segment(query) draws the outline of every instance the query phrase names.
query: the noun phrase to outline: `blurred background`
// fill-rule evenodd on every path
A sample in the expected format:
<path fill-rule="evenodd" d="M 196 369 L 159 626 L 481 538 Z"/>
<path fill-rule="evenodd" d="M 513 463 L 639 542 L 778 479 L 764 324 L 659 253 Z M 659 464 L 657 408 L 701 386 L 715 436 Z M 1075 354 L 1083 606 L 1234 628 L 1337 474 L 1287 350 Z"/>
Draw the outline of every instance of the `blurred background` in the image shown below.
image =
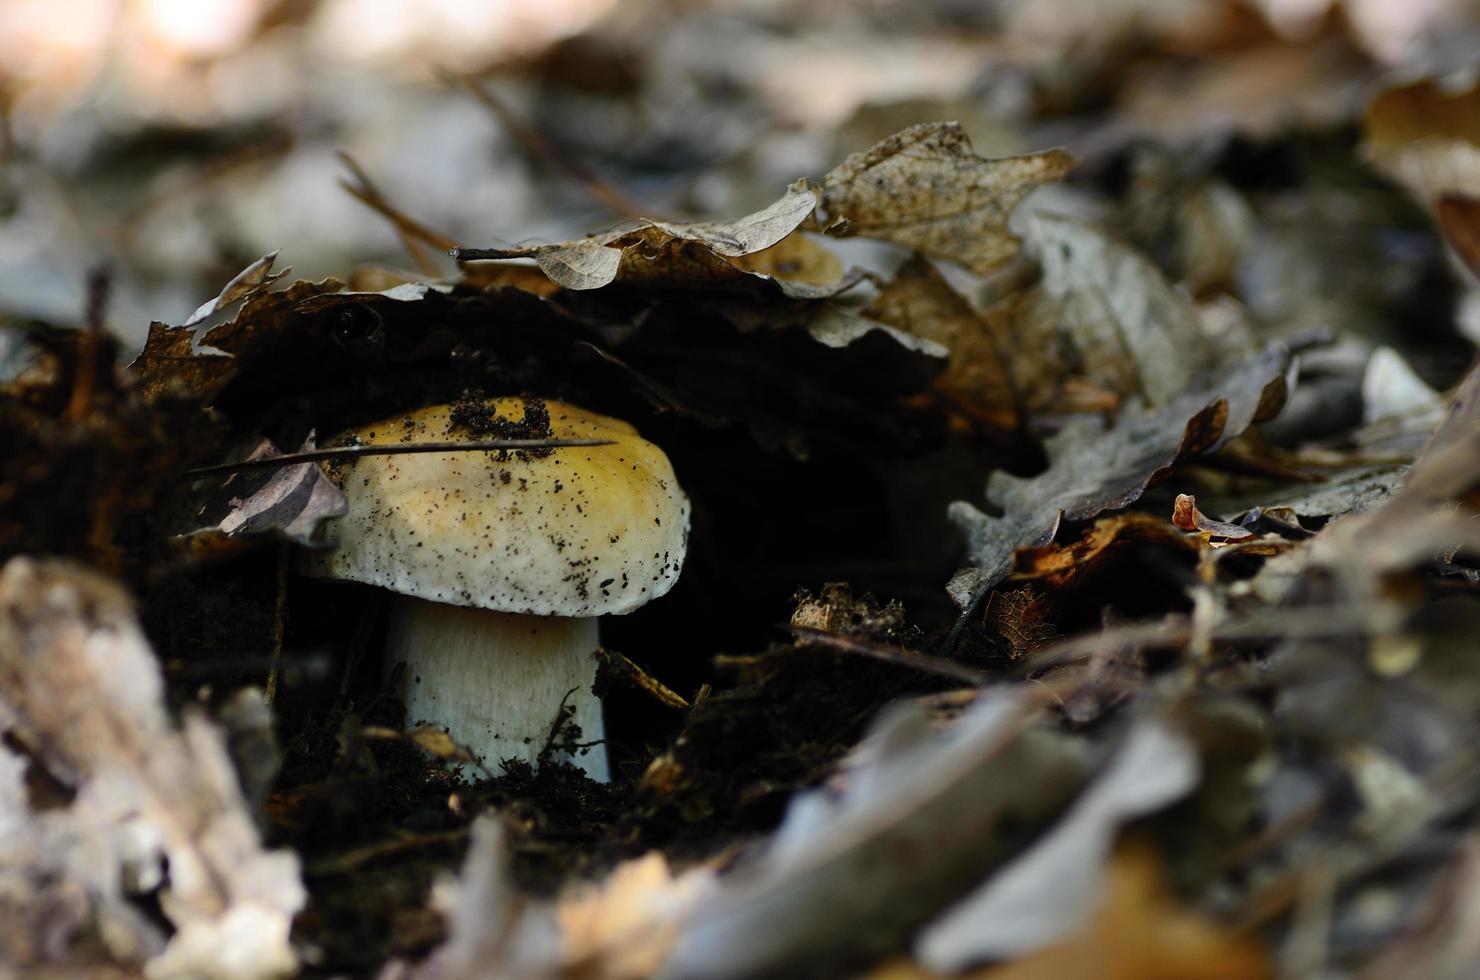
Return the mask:
<path fill-rule="evenodd" d="M 1375 88 L 1394 79 L 1439 77 L 1465 67 L 1480 44 L 1470 0 L 945 0 L 857 3 L 779 0 L 747 3 L 565 0 L 4 0 L 0 23 L 0 317 L 71 324 L 81 319 L 86 271 L 103 263 L 114 272 L 108 324 L 133 349 L 153 318 L 176 324 L 255 257 L 277 249 L 298 278 L 343 275 L 358 262 L 411 264 L 390 224 L 341 189 L 348 154 L 396 207 L 461 244 L 480 246 L 556 240 L 599 230 L 630 216 L 729 218 L 772 200 L 791 179 L 823 173 L 847 154 L 917 120 L 959 119 L 985 156 L 1063 144 L 1080 156 L 1090 177 L 1124 163 L 1124 148 L 1148 132 L 1172 152 L 1158 166 L 1173 171 L 1293 132 L 1352 132 Z"/>

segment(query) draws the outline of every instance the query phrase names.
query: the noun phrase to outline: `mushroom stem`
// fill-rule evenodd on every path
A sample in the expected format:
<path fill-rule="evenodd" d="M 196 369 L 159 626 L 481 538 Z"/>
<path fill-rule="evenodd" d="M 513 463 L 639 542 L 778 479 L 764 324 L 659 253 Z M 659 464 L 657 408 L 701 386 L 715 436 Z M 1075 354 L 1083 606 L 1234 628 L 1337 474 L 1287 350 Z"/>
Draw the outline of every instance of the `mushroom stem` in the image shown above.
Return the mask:
<path fill-rule="evenodd" d="M 604 738 L 601 703 L 592 690 L 598 641 L 597 617 L 569 618 L 510 613 L 436 603 L 399 594 L 394 599 L 389 628 L 387 668 L 407 709 L 408 725 L 428 723 L 446 727 L 452 738 L 497 773 L 499 762 L 513 757 L 536 765 L 563 702 L 573 709 L 572 721 L 581 728 L 580 743 L 598 742 Z M 566 759 L 600 782 L 610 781 L 605 745 L 595 745 Z"/>

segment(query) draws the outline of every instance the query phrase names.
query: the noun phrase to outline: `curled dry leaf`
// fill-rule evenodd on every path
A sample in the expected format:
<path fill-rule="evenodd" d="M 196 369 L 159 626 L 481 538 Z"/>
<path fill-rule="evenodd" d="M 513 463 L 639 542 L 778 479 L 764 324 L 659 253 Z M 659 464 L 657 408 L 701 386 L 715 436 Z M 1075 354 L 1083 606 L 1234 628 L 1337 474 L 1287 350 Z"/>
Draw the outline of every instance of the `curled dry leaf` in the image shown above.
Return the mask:
<path fill-rule="evenodd" d="M 261 257 L 245 268 L 226 284 L 218 295 L 200 306 L 181 325 L 184 329 L 196 326 L 227 307 L 269 286 L 285 276 L 292 270 L 290 266 L 275 274 L 270 271 L 279 253 L 275 251 Z"/>
<path fill-rule="evenodd" d="M 1210 453 L 1254 423 L 1274 416 L 1284 404 L 1289 354 L 1282 345 L 1274 345 L 1231 368 L 1219 382 L 1191 386 L 1157 411 L 1133 405 L 1107 430 L 1092 419 L 1075 420 L 1046 444 L 1051 464 L 1045 472 L 1028 480 L 998 471 L 988 480 L 987 497 L 1005 512 L 1002 517 L 991 517 L 967 502 L 952 503 L 949 515 L 965 533 L 975 569 L 958 576 L 951 593 L 959 600 L 992 587 L 1011 571 L 1017 548 L 1042 546 L 1052 538 L 1061 520 L 1084 520 L 1107 510 L 1122 508 L 1138 499 L 1152 483 L 1166 476 L 1176 462 L 1190 455 Z"/>
<path fill-rule="evenodd" d="M 900 244 L 931 256 L 951 260 L 981 274 L 990 272 L 1017 254 L 1018 242 L 1007 226 L 1015 205 L 1034 188 L 1063 178 L 1076 163 L 1072 155 L 1057 149 L 1016 157 L 989 159 L 976 156 L 964 130 L 956 123 L 920 123 L 890 137 L 867 150 L 853 155 L 823 178 L 820 199 L 828 233 L 868 237 Z"/>
<path fill-rule="evenodd" d="M 730 223 L 712 222 L 685 224 L 651 222 L 589 238 L 557 244 L 511 249 L 453 250 L 460 260 L 532 257 L 551 281 L 570 290 L 589 290 L 608 285 L 617 279 L 673 281 L 687 284 L 735 281 L 752 276 L 727 260 L 767 250 L 790 235 L 814 210 L 817 196 L 805 181 L 799 181 L 768 207 Z"/>
<path fill-rule="evenodd" d="M 1209 518 L 1198 510 L 1195 496 L 1188 494 L 1180 494 L 1175 498 L 1172 523 L 1184 530 L 1201 532 L 1211 537 L 1222 538 L 1230 541 L 1250 538 L 1254 536 L 1254 532 L 1245 527 Z"/>
<path fill-rule="evenodd" d="M 117 961 L 143 961 L 150 978 L 265 978 L 292 974 L 299 964 L 288 940 L 290 921 L 306 899 L 295 855 L 264 850 L 217 728 L 198 713 L 190 713 L 178 729 L 165 713 L 162 677 L 123 593 L 110 582 L 68 565 L 16 558 L 0 571 L 0 721 L 7 737 L 63 796 L 45 805 L 11 783 L 5 802 L 21 838 L 7 837 L 7 874 L 16 886 L 54 892 L 59 881 L 88 911 L 100 934 L 76 933 L 74 942 L 101 941 Z M 176 931 L 166 940 L 128 898 L 156 890 L 160 909 Z"/>
<path fill-rule="evenodd" d="M 1073 589 L 1093 575 L 1105 559 L 1116 552 L 1147 547 L 1157 547 L 1177 552 L 1194 553 L 1197 549 L 1176 527 L 1150 515 L 1130 512 L 1097 521 L 1075 542 L 1062 546 L 1051 543 L 1039 547 L 1021 549 L 1016 552 L 1014 580 L 1035 580 L 1053 589 Z"/>

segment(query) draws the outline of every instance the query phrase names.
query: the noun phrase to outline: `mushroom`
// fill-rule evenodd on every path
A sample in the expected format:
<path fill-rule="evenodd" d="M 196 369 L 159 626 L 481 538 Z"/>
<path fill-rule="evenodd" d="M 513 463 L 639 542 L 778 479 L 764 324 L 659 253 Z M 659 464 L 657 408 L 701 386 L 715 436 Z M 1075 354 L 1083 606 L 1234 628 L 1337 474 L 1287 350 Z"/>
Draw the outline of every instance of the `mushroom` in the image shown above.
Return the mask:
<path fill-rule="evenodd" d="M 508 438 L 609 439 L 610 445 L 556 450 L 369 455 L 328 466 L 329 475 L 348 497 L 348 512 L 337 521 L 337 548 L 307 556 L 304 567 L 310 575 L 374 585 L 392 591 L 386 662 L 413 723 L 433 721 L 489 766 L 508 757 L 536 763 L 562 705 L 569 706 L 587 744 L 604 738 L 600 701 L 593 692 L 599 616 L 629 612 L 667 592 L 680 574 L 689 526 L 689 505 L 665 454 L 624 422 L 553 401 L 502 398 L 428 407 L 341 434 L 330 443 L 372 445 Z M 609 780 L 606 752 L 600 748 L 572 759 L 596 780 Z"/>

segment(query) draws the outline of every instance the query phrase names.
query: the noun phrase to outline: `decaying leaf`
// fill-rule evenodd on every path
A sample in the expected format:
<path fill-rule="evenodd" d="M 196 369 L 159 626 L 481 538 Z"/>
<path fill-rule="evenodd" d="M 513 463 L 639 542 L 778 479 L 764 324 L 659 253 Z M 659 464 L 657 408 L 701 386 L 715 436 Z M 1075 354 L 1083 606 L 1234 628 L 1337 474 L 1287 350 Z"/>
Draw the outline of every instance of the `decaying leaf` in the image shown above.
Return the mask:
<path fill-rule="evenodd" d="M 1128 732 L 1110 761 L 1047 835 L 924 929 L 915 943 L 916 958 L 932 970 L 955 971 L 989 960 L 1017 957 L 1044 947 L 1080 930 L 1090 917 L 1102 888 L 1101 876 L 1120 827 L 1132 819 L 1159 810 L 1191 791 L 1200 777 L 1197 755 L 1186 738 L 1156 722 L 1141 722 Z"/>
<path fill-rule="evenodd" d="M 1094 223 L 1071 217 L 1040 212 L 1033 215 L 1033 239 L 1044 268 L 1043 292 L 1051 302 L 1056 329 L 1069 336 L 1068 346 L 1076 352 L 1084 375 L 1108 390 L 1123 394 L 1136 394 L 1152 405 L 1162 405 L 1188 387 L 1203 371 L 1251 352 L 1214 350 L 1190 302 L 1176 292 L 1151 260 Z"/>
<path fill-rule="evenodd" d="M 1176 527 L 1150 515 L 1130 511 L 1097 521 L 1073 544 L 1061 546 L 1051 543 L 1033 548 L 1024 548 L 1016 551 L 1014 580 L 1032 580 L 1054 589 L 1072 589 L 1093 575 L 1099 563 L 1115 552 L 1148 547 L 1157 547 L 1176 552 L 1193 553 L 1196 549 Z"/>
<path fill-rule="evenodd" d="M 230 536 L 249 534 L 272 534 L 304 547 L 322 547 L 324 522 L 346 514 L 348 507 L 347 498 L 316 463 L 300 463 L 278 468 L 259 489 L 246 498 L 236 501 L 231 510 L 219 523 L 218 529 Z M 263 440 L 247 458 L 251 460 L 279 455 L 277 448 L 270 440 Z M 300 448 L 300 452 L 312 450 L 315 446 L 312 433 Z"/>
<path fill-rule="evenodd" d="M 267 978 L 292 974 L 299 962 L 288 941 L 290 922 L 306 898 L 294 854 L 263 850 L 218 729 L 197 712 L 188 713 L 179 729 L 170 721 L 163 704 L 163 680 L 123 593 L 110 582 L 69 565 L 16 558 L 0 574 L 0 729 L 65 794 L 61 803 L 30 799 L 12 780 L 0 797 L 7 805 L 0 822 L 17 832 L 4 838 L 10 885 L 63 895 L 86 914 L 59 950 L 43 951 L 42 958 L 68 956 L 74 943 L 101 942 L 117 962 L 143 964 L 150 978 Z M 166 937 L 133 901 L 153 891 L 174 932 Z M 15 759 L 7 748 L 0 760 Z"/>
<path fill-rule="evenodd" d="M 1063 178 L 1075 164 L 1074 158 L 1060 149 L 995 160 L 976 156 L 964 130 L 955 123 L 921 123 L 894 135 L 867 150 L 853 155 L 823 178 L 820 199 L 828 233 L 875 238 L 903 245 L 931 256 L 955 261 L 977 273 L 989 273 L 1017 253 L 1018 243 L 1007 227 L 1014 206 L 1035 187 Z"/>
<path fill-rule="evenodd" d="M 1158 410 L 1131 407 L 1107 431 L 1093 420 L 1076 420 L 1048 442 L 1049 468 L 1030 480 L 999 472 L 989 479 L 986 496 L 1006 513 L 991 518 L 967 502 L 955 502 L 950 515 L 967 536 L 969 552 L 978 571 L 971 573 L 969 586 L 959 583 L 953 594 L 971 594 L 992 587 L 1011 571 L 1014 551 L 1023 547 L 1037 547 L 1051 539 L 1061 520 L 1081 520 L 1134 503 L 1151 483 L 1165 476 L 1176 462 L 1190 455 L 1212 452 L 1253 423 L 1272 417 L 1284 403 L 1289 356 L 1283 346 L 1275 345 L 1230 369 L 1219 381 L 1186 389 Z"/>
<path fill-rule="evenodd" d="M 767 250 L 790 235 L 816 208 L 816 193 L 803 181 L 799 181 L 774 203 L 759 211 L 729 223 L 711 222 L 684 224 L 651 222 L 589 238 L 557 244 L 511 249 L 454 250 L 460 260 L 531 257 L 554 283 L 571 290 L 591 290 L 607 285 L 618 278 L 691 284 L 731 282 L 755 277 L 727 260 Z M 803 293 L 823 289 L 803 282 Z"/>
<path fill-rule="evenodd" d="M 724 978 L 793 972 L 841 953 L 884 949 L 973 881 L 1013 846 L 1007 826 L 1031 827 L 1058 810 L 1079 787 L 1085 761 L 1075 743 L 1027 721 L 1026 703 L 1014 696 L 986 697 L 941 733 L 921 707 L 906 704 L 889 711 L 857 753 L 839 794 L 820 789 L 795 798 L 779 831 L 762 853 L 724 877 L 692 910 L 659 976 Z M 899 861 L 899 854 L 930 854 L 929 861 Z M 1011 777 L 1026 770 L 1036 775 L 1028 784 Z"/>
<path fill-rule="evenodd" d="M 1468 88 L 1446 89 L 1430 79 L 1381 92 L 1368 108 L 1365 120 L 1365 150 L 1372 161 L 1414 193 L 1424 204 L 1431 204 L 1446 192 L 1480 195 L 1480 104 L 1480 83 L 1471 82 Z"/>
<path fill-rule="evenodd" d="M 292 270 L 290 266 L 275 274 L 270 271 L 279 253 L 275 251 L 257 259 L 230 280 L 217 296 L 198 307 L 180 326 L 184 328 L 194 327 L 235 303 L 269 286 L 285 276 Z"/>
<path fill-rule="evenodd" d="M 1195 496 L 1188 494 L 1180 494 L 1175 498 L 1172 523 L 1183 530 L 1200 532 L 1212 538 L 1219 538 L 1231 541 L 1246 539 L 1254 536 L 1254 532 L 1243 526 L 1209 518 L 1198 509 Z"/>
<path fill-rule="evenodd" d="M 1020 423 L 1022 414 L 1016 381 L 1012 375 L 1009 339 L 999 334 L 994 323 L 976 313 L 966 299 L 956 292 L 929 260 L 917 255 L 907 262 L 883 288 L 866 310 L 866 315 L 922 339 L 938 343 L 948 351 L 949 365 L 936 381 L 936 387 L 952 401 L 990 424 L 1003 429 L 1012 429 Z"/>

